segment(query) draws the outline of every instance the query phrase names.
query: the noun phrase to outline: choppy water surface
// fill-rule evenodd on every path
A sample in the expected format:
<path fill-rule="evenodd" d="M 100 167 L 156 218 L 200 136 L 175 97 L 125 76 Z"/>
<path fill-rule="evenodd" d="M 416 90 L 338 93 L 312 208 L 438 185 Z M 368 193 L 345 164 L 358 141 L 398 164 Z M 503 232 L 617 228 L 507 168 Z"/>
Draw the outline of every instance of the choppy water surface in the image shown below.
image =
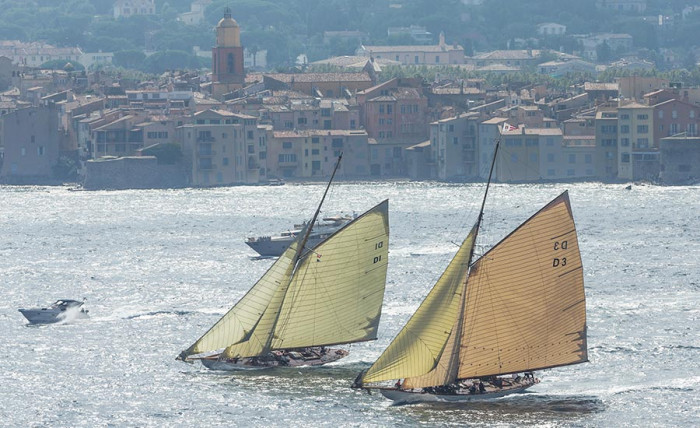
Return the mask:
<path fill-rule="evenodd" d="M 385 198 L 390 198 L 390 261 L 384 311 L 377 341 L 350 346 L 351 356 L 334 365 L 318 369 L 270 370 L 237 374 L 212 372 L 176 361 L 174 357 L 210 327 L 273 262 L 268 259 L 255 259 L 244 238 L 279 231 L 310 217 L 323 190 L 323 184 L 148 191 L 76 192 L 54 187 L 0 187 L 0 288 L 0 339 L 4 355 L 0 361 L 0 425 L 9 426 L 223 426 L 376 425 L 391 426 L 463 424 L 498 426 L 536 425 L 555 426 L 697 426 L 700 409 L 700 337 L 698 330 L 700 299 L 700 187 L 635 186 L 628 192 L 623 186 L 594 184 L 494 186 L 489 196 L 481 244 L 493 244 L 565 189 L 569 188 L 583 256 L 588 306 L 590 363 L 540 372 L 542 383 L 524 394 L 482 404 L 393 406 L 384 398 L 349 389 L 353 377 L 375 359 L 410 316 L 449 261 L 476 216 L 484 186 L 402 182 L 333 185 L 325 213 L 364 211 Z M 57 298 L 87 298 L 91 319 L 39 327 L 28 326 L 17 308 L 47 304 Z"/>

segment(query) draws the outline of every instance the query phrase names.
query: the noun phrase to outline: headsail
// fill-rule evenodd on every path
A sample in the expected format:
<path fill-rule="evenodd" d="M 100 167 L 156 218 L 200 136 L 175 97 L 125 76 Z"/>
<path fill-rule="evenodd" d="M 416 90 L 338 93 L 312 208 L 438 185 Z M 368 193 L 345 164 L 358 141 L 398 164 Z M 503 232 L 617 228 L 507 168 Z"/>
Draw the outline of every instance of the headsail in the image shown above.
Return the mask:
<path fill-rule="evenodd" d="M 289 282 L 294 265 L 293 261 L 299 241 L 295 241 L 273 264 L 254 286 L 216 323 L 198 340 L 177 358 L 184 359 L 192 355 L 220 351 L 232 344 L 244 342 L 249 343 L 257 343 L 256 347 L 262 348 L 261 339 L 254 336 L 254 332 L 260 327 L 260 323 L 280 285 Z"/>
<path fill-rule="evenodd" d="M 216 351 L 225 348 L 224 356 L 229 358 L 258 356 L 272 350 L 355 342 L 375 339 L 383 300 L 387 269 L 389 226 L 388 217 L 388 201 L 385 200 L 348 224 L 312 250 L 304 253 L 295 266 L 293 262 L 300 241 L 295 241 L 246 295 L 182 356 Z"/>
<path fill-rule="evenodd" d="M 564 192 L 534 215 L 474 263 L 469 273 L 460 358 L 459 378 L 464 378 L 534 370 L 578 363 L 587 361 L 586 332 L 586 312 L 582 265 L 575 226 L 569 201 L 568 192 Z"/>
<path fill-rule="evenodd" d="M 581 259 L 568 194 L 564 192 L 528 220 L 469 267 L 470 259 L 478 224 L 472 229 L 445 272 L 413 316 L 385 351 L 363 376 L 362 383 L 367 384 L 396 379 L 404 379 L 403 389 L 443 385 L 458 379 L 534 370 L 587 361 L 585 300 Z"/>
<path fill-rule="evenodd" d="M 363 383 L 372 383 L 385 380 L 414 377 L 427 375 L 425 379 L 429 385 L 444 384 L 450 375 L 450 359 L 451 353 L 450 339 L 459 316 L 461 298 L 468 269 L 469 259 L 473 249 L 476 228 L 474 226 L 445 271 L 415 313 L 389 346 L 363 377 Z M 414 383 L 419 386 L 424 381 L 416 379 Z"/>

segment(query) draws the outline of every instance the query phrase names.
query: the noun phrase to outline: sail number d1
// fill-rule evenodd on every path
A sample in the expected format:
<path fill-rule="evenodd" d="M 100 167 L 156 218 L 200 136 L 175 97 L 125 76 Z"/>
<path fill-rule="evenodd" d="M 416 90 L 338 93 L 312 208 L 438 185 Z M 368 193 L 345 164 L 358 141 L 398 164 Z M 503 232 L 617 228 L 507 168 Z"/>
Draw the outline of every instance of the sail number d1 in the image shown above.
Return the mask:
<path fill-rule="evenodd" d="M 568 248 L 568 241 L 564 240 L 565 241 L 554 241 L 553 251 L 565 250 L 569 249 Z M 553 258 L 552 266 L 553 268 L 566 266 L 567 262 L 565 257 L 561 258 L 557 258 Z"/>
<path fill-rule="evenodd" d="M 383 241 L 380 241 L 375 244 L 375 250 L 378 250 L 383 248 Z M 373 263 L 375 264 L 381 261 L 382 260 L 382 256 L 380 254 L 379 256 L 375 256 L 373 259 Z"/>

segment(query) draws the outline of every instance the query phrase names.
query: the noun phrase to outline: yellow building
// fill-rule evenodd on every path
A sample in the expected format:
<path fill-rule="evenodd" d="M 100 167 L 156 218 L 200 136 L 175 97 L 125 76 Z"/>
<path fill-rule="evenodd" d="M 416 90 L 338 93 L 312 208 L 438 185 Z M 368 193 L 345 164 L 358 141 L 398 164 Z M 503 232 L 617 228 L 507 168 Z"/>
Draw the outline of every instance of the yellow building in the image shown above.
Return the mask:
<path fill-rule="evenodd" d="M 178 135 L 182 145 L 185 162 L 191 165 L 190 181 L 192 185 L 203 186 L 259 183 L 267 180 L 267 127 L 258 125 L 256 117 L 232 113 L 227 111 L 211 109 L 194 114 L 194 123 L 178 127 Z"/>
<path fill-rule="evenodd" d="M 645 158 L 650 161 L 654 158 L 658 159 L 658 150 L 652 149 L 653 135 L 653 107 L 634 102 L 618 107 L 618 178 L 626 180 L 633 180 L 638 178 L 635 173 L 635 164 L 638 169 L 642 169 Z"/>

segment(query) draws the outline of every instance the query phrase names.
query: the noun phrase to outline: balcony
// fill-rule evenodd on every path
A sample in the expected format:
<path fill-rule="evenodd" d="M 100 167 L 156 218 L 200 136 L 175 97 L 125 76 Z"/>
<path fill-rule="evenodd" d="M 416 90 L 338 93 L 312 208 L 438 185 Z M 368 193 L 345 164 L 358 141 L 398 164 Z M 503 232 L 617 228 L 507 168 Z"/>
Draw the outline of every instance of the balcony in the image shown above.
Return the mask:
<path fill-rule="evenodd" d="M 214 164 L 210 163 L 200 163 L 199 165 L 198 163 L 199 170 L 204 171 L 208 171 L 216 169 L 216 167 Z"/>
<path fill-rule="evenodd" d="M 214 142 L 216 141 L 214 137 L 206 135 L 202 136 L 198 136 L 196 140 L 196 142 L 200 143 L 203 142 L 209 143 Z"/>
<path fill-rule="evenodd" d="M 216 155 L 216 151 L 212 150 L 203 150 L 201 149 L 197 151 L 197 155 L 200 157 L 212 157 Z"/>

